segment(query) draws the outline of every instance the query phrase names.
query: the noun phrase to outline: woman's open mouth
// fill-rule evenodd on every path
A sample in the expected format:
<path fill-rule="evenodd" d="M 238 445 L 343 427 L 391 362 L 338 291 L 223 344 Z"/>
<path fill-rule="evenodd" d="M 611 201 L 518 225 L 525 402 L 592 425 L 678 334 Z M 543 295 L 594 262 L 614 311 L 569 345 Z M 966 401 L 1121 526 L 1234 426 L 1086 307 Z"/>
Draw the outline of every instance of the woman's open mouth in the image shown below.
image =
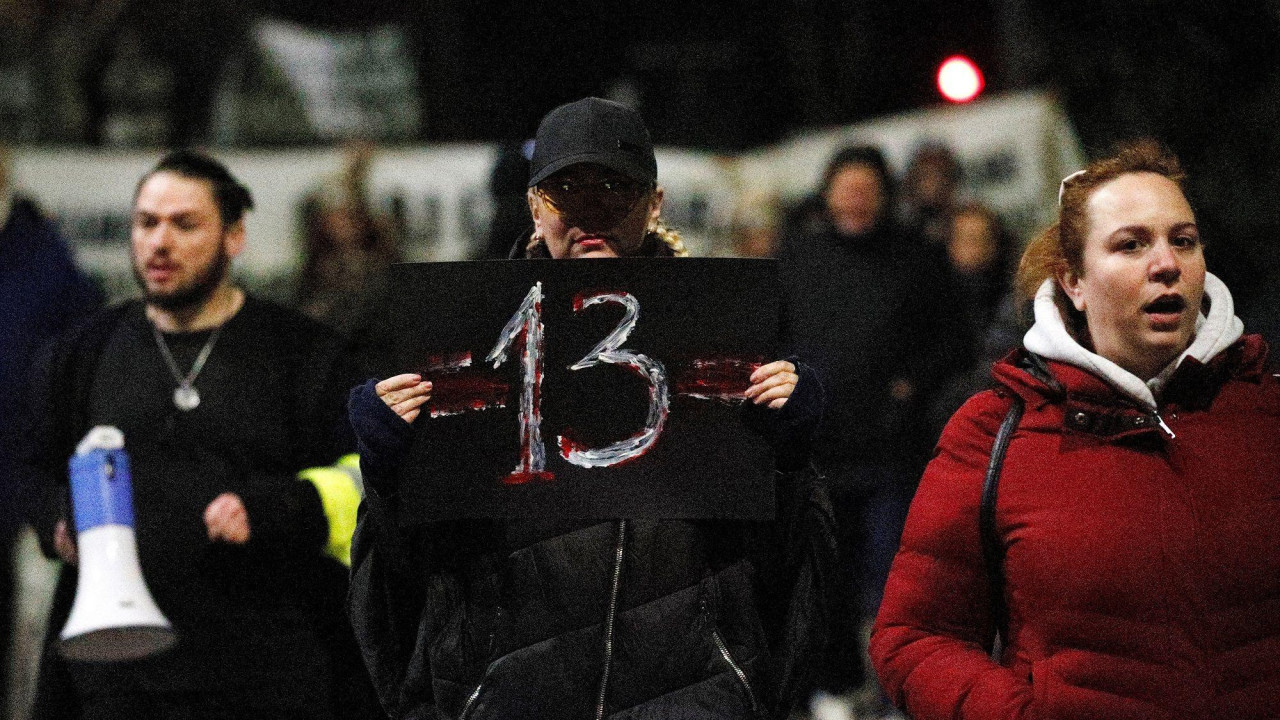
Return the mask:
<path fill-rule="evenodd" d="M 1183 313 L 1186 309 L 1186 301 L 1181 295 L 1173 294 L 1166 294 L 1149 303 L 1142 308 L 1156 327 L 1169 326 L 1175 327 L 1180 323 Z"/>

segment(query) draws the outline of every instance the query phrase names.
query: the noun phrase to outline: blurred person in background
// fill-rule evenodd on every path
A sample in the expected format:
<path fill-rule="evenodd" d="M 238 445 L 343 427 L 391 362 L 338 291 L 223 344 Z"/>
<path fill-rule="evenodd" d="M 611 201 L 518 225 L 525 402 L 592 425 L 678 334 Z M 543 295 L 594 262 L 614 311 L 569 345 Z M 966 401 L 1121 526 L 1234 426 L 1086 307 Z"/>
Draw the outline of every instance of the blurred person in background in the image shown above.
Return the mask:
<path fill-rule="evenodd" d="M 51 643 L 44 668 L 57 675 L 42 678 L 35 717 L 65 717 L 66 711 L 89 720 L 153 718 L 361 718 L 373 699 L 341 610 L 346 574 L 336 558 L 346 541 L 328 523 L 343 488 L 299 477 L 302 471 L 326 466 L 354 447 L 343 417 L 344 395 L 354 373 L 342 342 L 325 327 L 291 310 L 248 295 L 233 282 L 228 269 L 247 241 L 244 214 L 254 206 L 250 193 L 216 159 L 184 150 L 167 156 L 138 182 L 132 214 L 131 261 L 143 297 L 102 310 L 55 340 L 35 372 L 21 473 L 37 504 L 32 517 L 46 555 L 66 560 L 49 626 L 53 637 L 62 628 L 74 592 L 78 554 L 68 495 L 67 459 L 90 426 L 113 425 L 123 431 L 130 458 L 139 561 L 149 589 L 179 638 L 176 647 L 152 658 L 114 663 L 57 662 Z M 74 699 L 49 696 L 58 677 L 70 678 Z"/>
<path fill-rule="evenodd" d="M 785 473 L 779 481 L 779 518 L 792 518 L 792 524 L 640 519 L 562 520 L 539 518 L 440 521 L 405 525 L 396 477 L 414 436 L 432 430 L 419 415 L 432 392 L 431 378 L 408 374 L 368 382 L 352 391 L 349 413 L 359 442 L 367 492 L 353 547 L 352 620 L 386 711 L 394 718 L 654 719 L 785 718 L 806 695 L 805 670 L 821 633 L 821 569 L 830 546 L 813 533 L 824 525 L 822 494 L 809 472 Z M 650 137 L 637 111 L 610 101 L 590 97 L 552 110 L 539 126 L 525 193 L 533 227 L 513 246 L 512 257 L 560 260 L 625 257 L 671 258 L 687 254 L 677 234 L 659 222 L 663 196 Z M 821 386 L 805 367 L 782 361 L 765 364 L 752 375 L 744 417 L 775 444 L 782 469 L 804 468 L 804 447 L 821 407 Z M 783 613 L 768 602 L 791 597 Z M 423 618 L 460 618 L 466 622 L 437 623 Z"/>
<path fill-rule="evenodd" d="M 508 257 L 512 243 L 529 230 L 530 222 L 527 201 L 527 186 L 529 162 L 527 155 L 533 144 L 529 142 L 510 142 L 500 145 L 491 172 L 488 186 L 493 207 L 493 212 L 485 246 L 479 259 L 503 259 Z"/>
<path fill-rule="evenodd" d="M 1245 335 L 1227 286 L 1206 270 L 1204 247 L 1177 159 L 1155 143 L 1139 141 L 1063 180 L 1058 220 L 1025 250 L 1018 285 L 1034 298 L 1035 320 L 1020 352 L 994 366 L 997 388 L 974 396 L 950 421 L 914 500 L 872 639 L 872 655 L 885 687 L 898 706 L 916 720 L 1048 718 L 1168 719 L 1217 717 L 1250 720 L 1280 717 L 1280 401 L 1280 383 L 1267 367 L 1267 347 L 1258 335 Z"/>
<path fill-rule="evenodd" d="M 910 230 L 930 243 L 942 246 L 952 234 L 952 223 L 963 174 L 962 168 L 951 149 L 944 142 L 930 141 L 920 145 L 912 155 L 902 180 L 902 214 L 904 223 Z"/>
<path fill-rule="evenodd" d="M 20 405 L 26 389 L 30 363 L 41 346 L 102 304 L 100 289 L 79 271 L 69 249 L 52 222 L 46 218 L 32 200 L 16 193 L 12 187 L 9 150 L 0 145 L 0 309 L 0 425 L 0 668 L 8 668 L 12 643 L 13 600 L 15 596 L 13 555 L 16 537 L 23 521 L 18 464 L 28 438 L 21 420 Z M 0 713 L 4 712 L 9 682 L 0 682 Z"/>
<path fill-rule="evenodd" d="M 823 215 L 814 229 L 784 237 L 779 256 L 784 297 L 783 346 L 816 367 L 827 391 L 827 407 L 815 438 L 814 459 L 830 486 L 838 523 L 840 562 L 836 583 L 838 595 L 822 685 L 830 693 L 844 695 L 862 687 L 861 700 L 877 712 L 881 699 L 875 682 L 864 677 L 863 649 L 920 469 L 932 444 L 922 412 L 958 357 L 967 356 L 969 339 L 939 251 L 893 222 L 893 189 L 890 171 L 879 148 L 852 145 L 834 154 L 822 178 Z"/>
<path fill-rule="evenodd" d="M 367 309 L 374 305 L 377 297 L 385 293 L 385 272 L 390 265 L 400 260 L 399 238 L 393 222 L 376 211 L 370 196 L 368 177 L 375 150 L 371 142 L 357 141 L 347 145 L 344 151 L 344 169 L 326 180 L 304 198 L 301 209 L 304 249 L 303 265 L 300 272 L 295 304 L 303 314 L 328 325 L 347 337 L 358 335 L 369 321 Z"/>
<path fill-rule="evenodd" d="M 819 233 L 828 225 L 829 221 L 824 199 L 820 188 L 818 192 L 810 193 L 786 203 L 781 214 L 779 233 L 780 238 L 796 235 Z"/>
<path fill-rule="evenodd" d="M 1013 240 L 1004 230 L 999 218 L 993 210 L 979 203 L 969 202 L 957 206 L 951 215 L 949 232 L 944 240 L 949 271 L 954 289 L 963 305 L 970 332 L 975 336 L 981 335 L 994 316 L 1001 299 L 1010 288 L 1012 271 L 1009 255 Z"/>
<path fill-rule="evenodd" d="M 740 257 L 770 258 L 776 255 L 780 238 L 779 231 L 781 220 L 777 197 L 772 193 L 750 192 L 743 197 L 736 208 L 732 220 L 733 255 Z"/>
<path fill-rule="evenodd" d="M 82 40 L 75 46 L 80 53 L 77 80 L 86 108 L 84 140 L 94 146 L 108 141 L 108 120 L 111 111 L 108 72 L 128 31 L 132 31 L 169 71 L 168 124 L 167 141 L 174 148 L 208 141 L 217 86 L 232 56 L 249 38 L 249 21 L 252 16 L 249 5 L 241 0 L 182 0 L 161 2 L 142 0 L 100 0 L 95 2 L 69 3 L 61 9 L 61 22 L 78 22 Z"/>
<path fill-rule="evenodd" d="M 1029 326 L 1029 303 L 1012 288 L 1013 263 L 1009 259 L 1016 240 L 1005 231 L 998 215 L 980 202 L 967 202 L 959 205 L 953 213 L 950 232 L 945 245 L 950 278 L 965 322 L 965 332 L 975 340 L 974 353 L 966 364 L 958 357 L 954 371 L 929 405 L 930 436 L 937 438 L 951 416 L 972 395 L 991 386 L 990 366 L 1020 345 L 1022 335 Z"/>

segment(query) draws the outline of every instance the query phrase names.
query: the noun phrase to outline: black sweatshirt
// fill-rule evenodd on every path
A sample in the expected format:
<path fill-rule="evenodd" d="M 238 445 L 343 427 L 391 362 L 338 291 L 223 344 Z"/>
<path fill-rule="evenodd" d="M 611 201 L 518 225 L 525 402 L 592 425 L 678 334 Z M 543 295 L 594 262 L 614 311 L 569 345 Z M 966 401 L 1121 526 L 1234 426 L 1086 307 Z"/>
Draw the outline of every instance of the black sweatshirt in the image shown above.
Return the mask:
<path fill-rule="evenodd" d="M 150 590 L 179 635 L 177 648 L 156 658 L 116 666 L 70 665 L 80 694 L 267 687 L 294 697 L 303 705 L 329 702 L 328 669 L 314 614 L 327 588 L 317 579 L 328 526 L 314 487 L 295 478 L 298 469 L 331 463 L 353 447 L 343 419 L 344 395 L 353 371 L 340 342 L 321 326 L 281 307 L 250 298 L 223 329 L 194 385 L 202 398 L 199 407 L 186 413 L 175 408 L 171 396 L 176 384 L 161 355 L 140 302 L 103 313 L 61 340 L 34 391 L 36 441 L 28 481 L 44 488 L 45 510 L 37 523 L 45 545 L 65 500 L 67 446 L 92 425 L 111 424 L 123 430 L 132 468 L 136 534 L 143 573 Z M 238 493 L 247 508 L 252 537 L 245 546 L 209 542 L 203 519 L 204 508 L 222 492 Z M 165 338 L 182 372 L 187 371 L 211 333 L 168 334 Z"/>
<path fill-rule="evenodd" d="M 965 332 L 960 308 L 950 288 L 942 258 L 916 238 L 890 225 L 856 237 L 841 236 L 830 228 L 784 238 L 779 257 L 784 297 L 783 345 L 817 369 L 827 393 L 826 410 L 814 441 L 814 458 L 826 468 L 876 463 L 916 471 L 933 439 L 925 436 L 924 410 L 929 396 L 951 372 L 967 367 L 970 341 Z M 903 381 L 911 387 L 910 397 L 896 399 L 891 391 L 895 381 Z"/>

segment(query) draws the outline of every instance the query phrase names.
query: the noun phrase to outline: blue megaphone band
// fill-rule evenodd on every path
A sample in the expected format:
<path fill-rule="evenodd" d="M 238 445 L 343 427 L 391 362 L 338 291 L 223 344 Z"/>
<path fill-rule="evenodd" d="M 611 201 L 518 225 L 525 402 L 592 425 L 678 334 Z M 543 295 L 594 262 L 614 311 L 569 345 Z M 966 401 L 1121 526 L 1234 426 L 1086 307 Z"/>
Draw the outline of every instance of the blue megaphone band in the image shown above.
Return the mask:
<path fill-rule="evenodd" d="M 102 525 L 122 525 L 132 528 L 134 524 L 130 468 L 127 454 L 121 449 L 106 450 L 97 449 L 71 457 L 70 462 L 71 487 L 76 527 L 78 534 Z"/>

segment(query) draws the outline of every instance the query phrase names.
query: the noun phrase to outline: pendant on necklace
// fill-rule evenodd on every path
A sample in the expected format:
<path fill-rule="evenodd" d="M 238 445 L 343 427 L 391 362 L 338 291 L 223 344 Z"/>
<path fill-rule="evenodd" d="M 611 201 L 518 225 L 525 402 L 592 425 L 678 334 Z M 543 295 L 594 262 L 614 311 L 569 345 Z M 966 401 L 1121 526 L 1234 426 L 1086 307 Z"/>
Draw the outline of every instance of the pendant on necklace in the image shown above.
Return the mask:
<path fill-rule="evenodd" d="M 173 391 L 173 404 L 180 410 L 184 412 L 194 410 L 200 403 L 200 397 L 195 388 L 189 385 L 181 385 Z"/>

